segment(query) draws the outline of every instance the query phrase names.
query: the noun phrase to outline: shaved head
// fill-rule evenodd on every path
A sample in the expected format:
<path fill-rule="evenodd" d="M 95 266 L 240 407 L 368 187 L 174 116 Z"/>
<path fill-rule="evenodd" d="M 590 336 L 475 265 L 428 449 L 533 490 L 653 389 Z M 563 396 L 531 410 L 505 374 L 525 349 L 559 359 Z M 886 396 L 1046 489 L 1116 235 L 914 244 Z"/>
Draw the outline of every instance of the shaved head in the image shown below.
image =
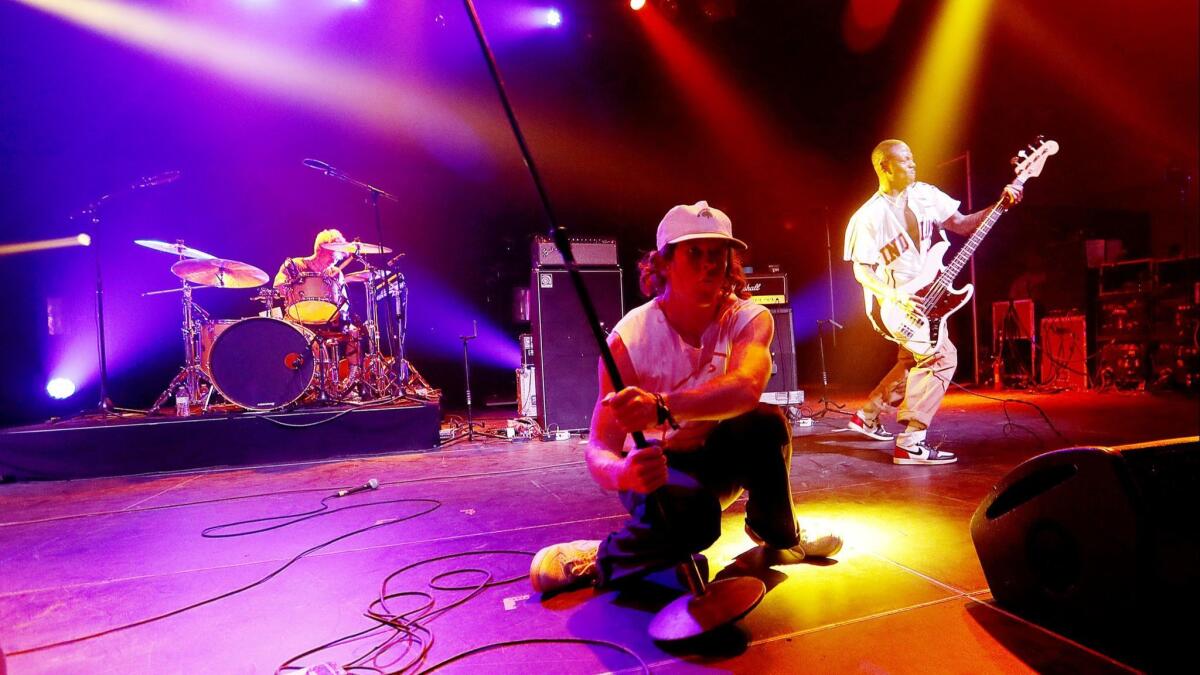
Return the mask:
<path fill-rule="evenodd" d="M 883 161 L 891 156 L 893 149 L 899 146 L 907 147 L 906 143 L 900 140 L 894 139 L 887 139 L 878 143 L 872 151 L 871 156 L 871 162 L 877 173 L 881 172 L 881 165 Z"/>

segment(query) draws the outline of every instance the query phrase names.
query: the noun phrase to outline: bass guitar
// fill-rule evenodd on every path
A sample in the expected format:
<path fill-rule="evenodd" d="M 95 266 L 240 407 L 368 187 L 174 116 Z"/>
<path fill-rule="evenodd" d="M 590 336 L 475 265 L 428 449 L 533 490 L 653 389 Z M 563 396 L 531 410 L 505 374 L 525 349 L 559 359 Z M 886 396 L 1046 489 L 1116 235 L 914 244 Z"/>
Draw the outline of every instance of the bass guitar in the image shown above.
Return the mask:
<path fill-rule="evenodd" d="M 954 282 L 980 244 L 1007 209 L 1003 199 L 993 206 L 982 223 L 970 236 L 948 265 L 942 262 L 950 243 L 943 241 L 934 244 L 927 255 L 926 264 L 917 276 L 897 288 L 901 297 L 909 297 L 910 303 L 903 303 L 877 296 L 878 320 L 875 325 L 885 337 L 899 344 L 918 357 L 926 357 L 934 353 L 944 340 L 946 319 L 968 302 L 973 295 L 974 287 L 970 283 L 955 289 Z M 1016 176 L 1012 184 L 1020 189 L 1028 179 L 1039 176 L 1048 157 L 1057 153 L 1059 148 L 1057 142 L 1039 137 L 1037 143 L 1022 151 L 1013 160 Z"/>

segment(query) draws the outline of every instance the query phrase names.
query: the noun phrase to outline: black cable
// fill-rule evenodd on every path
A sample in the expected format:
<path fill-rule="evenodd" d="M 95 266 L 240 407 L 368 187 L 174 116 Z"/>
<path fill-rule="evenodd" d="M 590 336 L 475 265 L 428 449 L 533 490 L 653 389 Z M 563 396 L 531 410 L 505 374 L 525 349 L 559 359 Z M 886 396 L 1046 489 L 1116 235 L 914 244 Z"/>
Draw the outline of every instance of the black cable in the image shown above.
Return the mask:
<path fill-rule="evenodd" d="M 209 527 L 201 531 L 201 538 L 229 538 L 250 535 L 279 529 L 320 516 L 348 510 L 393 503 L 399 503 L 413 501 L 409 499 L 383 500 L 350 505 L 338 508 L 330 509 L 327 502 L 331 499 L 338 499 L 338 495 L 334 494 L 322 498 L 320 508 L 296 514 L 287 514 L 233 522 Z M 282 520 L 283 522 L 262 528 L 226 533 L 216 533 L 224 530 L 256 523 L 268 522 Z"/>
<path fill-rule="evenodd" d="M 429 513 L 442 506 L 440 501 L 429 499 L 402 499 L 379 503 L 397 503 L 404 502 L 433 504 L 432 508 L 406 516 L 387 519 L 340 535 L 303 551 L 263 577 L 239 588 L 172 610 L 143 619 L 81 636 L 20 650 L 8 652 L 10 657 L 43 651 L 89 640 L 159 621 L 233 596 L 252 589 L 272 579 L 300 560 L 335 543 L 368 531 L 406 521 Z"/>
<path fill-rule="evenodd" d="M 0 523 L 0 527 L 50 522 L 105 515 L 123 515 L 226 502 L 270 496 L 316 492 L 327 492 L 331 487 L 295 488 L 294 489 L 218 498 L 116 511 L 94 512 L 7 523 Z M 497 476 L 517 473 L 534 472 L 586 464 L 585 459 L 575 461 L 532 467 L 494 471 L 458 474 L 381 482 L 380 486 L 393 486 L 414 483 L 424 483 L 434 480 L 448 480 Z M 341 486 L 342 489 L 348 489 L 356 486 Z"/>
<path fill-rule="evenodd" d="M 466 591 L 463 595 L 440 607 L 430 592 L 418 590 L 389 590 L 390 583 L 405 573 L 421 566 L 452 559 L 493 555 L 515 555 L 533 557 L 533 552 L 505 549 L 496 549 L 453 553 L 425 559 L 406 565 L 390 573 L 381 583 L 378 597 L 371 602 L 363 614 L 377 624 L 337 638 L 289 658 L 276 669 L 277 673 L 302 669 L 296 661 L 329 649 L 375 636 L 378 641 L 365 652 L 342 666 L 346 671 L 355 670 L 383 673 L 388 672 L 402 673 L 412 671 L 423 663 L 433 645 L 434 634 L 427 624 L 457 607 L 462 606 L 488 588 L 513 583 L 527 578 L 527 572 L 497 580 L 490 571 L 478 568 L 457 568 L 435 574 L 427 583 L 428 588 L 437 591 Z M 424 600 L 417 607 L 401 611 L 390 608 L 388 603 L 403 598 L 418 598 Z M 447 579 L 464 574 L 479 574 L 481 579 L 480 583 L 467 585 L 446 583 Z M 403 650 L 387 664 L 379 663 L 397 649 Z M 492 649 L 496 645 L 486 645 L 473 651 Z"/>
<path fill-rule="evenodd" d="M 986 395 L 969 389 L 959 384 L 949 380 L 942 380 L 949 384 L 971 395 L 989 400 L 1001 402 L 1003 405 L 1002 410 L 1006 419 L 1004 430 L 1006 435 L 1013 429 L 1022 429 L 1031 435 L 1044 447 L 1041 437 L 1030 428 L 1013 421 L 1008 409 L 1009 403 L 1015 403 L 1027 405 L 1035 409 L 1050 429 L 1065 442 L 1070 443 L 1069 439 L 1058 430 L 1040 406 L 1031 402 L 1012 398 L 1002 398 Z"/>
<path fill-rule="evenodd" d="M 637 661 L 643 673 L 651 673 L 649 667 L 642 658 L 629 648 L 619 644 L 607 641 L 583 638 L 530 638 L 490 644 L 469 650 L 451 657 L 420 672 L 420 675 L 424 675 L 435 671 L 472 655 L 505 647 L 535 644 L 583 644 L 608 648 L 623 652 Z"/>
<path fill-rule="evenodd" d="M 401 397 L 390 397 L 386 398 L 354 404 L 346 404 L 353 406 L 345 410 L 333 412 L 330 417 L 312 422 L 306 423 L 290 423 L 265 415 L 258 416 L 257 419 L 262 419 L 282 427 L 291 428 L 308 428 L 317 426 L 331 422 L 349 413 L 366 408 L 388 405 L 396 401 Z"/>

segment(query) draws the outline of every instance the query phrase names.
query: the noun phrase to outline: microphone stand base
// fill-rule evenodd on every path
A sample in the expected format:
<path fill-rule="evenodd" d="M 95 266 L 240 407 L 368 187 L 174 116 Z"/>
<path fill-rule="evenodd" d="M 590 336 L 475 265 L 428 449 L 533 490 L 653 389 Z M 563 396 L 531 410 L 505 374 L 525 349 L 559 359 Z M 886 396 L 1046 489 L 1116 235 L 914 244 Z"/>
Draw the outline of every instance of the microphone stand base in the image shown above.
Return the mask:
<path fill-rule="evenodd" d="M 701 594 L 688 593 L 673 601 L 657 613 L 649 625 L 648 632 L 651 638 L 660 642 L 678 641 L 695 638 L 739 620 L 756 607 L 765 596 L 766 588 L 761 580 L 751 577 L 738 577 L 713 582 L 707 585 Z"/>

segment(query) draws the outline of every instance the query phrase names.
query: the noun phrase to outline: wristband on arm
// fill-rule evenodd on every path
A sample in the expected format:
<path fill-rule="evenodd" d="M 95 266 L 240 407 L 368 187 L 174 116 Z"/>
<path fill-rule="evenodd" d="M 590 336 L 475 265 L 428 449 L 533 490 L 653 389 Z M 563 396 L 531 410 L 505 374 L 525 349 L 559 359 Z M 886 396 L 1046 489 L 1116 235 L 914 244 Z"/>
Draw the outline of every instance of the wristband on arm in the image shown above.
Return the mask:
<path fill-rule="evenodd" d="M 659 393 L 654 394 L 656 403 L 657 413 L 657 421 L 658 425 L 668 424 L 673 429 L 677 431 L 680 427 L 672 415 L 670 409 L 666 406 L 663 395 Z"/>

